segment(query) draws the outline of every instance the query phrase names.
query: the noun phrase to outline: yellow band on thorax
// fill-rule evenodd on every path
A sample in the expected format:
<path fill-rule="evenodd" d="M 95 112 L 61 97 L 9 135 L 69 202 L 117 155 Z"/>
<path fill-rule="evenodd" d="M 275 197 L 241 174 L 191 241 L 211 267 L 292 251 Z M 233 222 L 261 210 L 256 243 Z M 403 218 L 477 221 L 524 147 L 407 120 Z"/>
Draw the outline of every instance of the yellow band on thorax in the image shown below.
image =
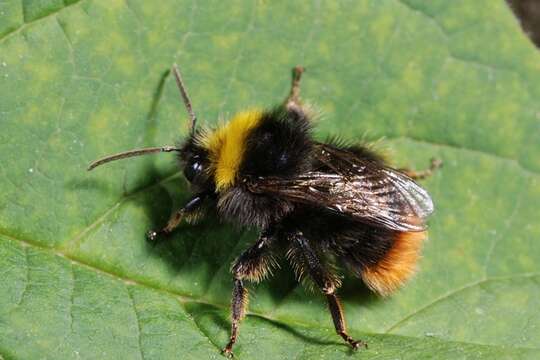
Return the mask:
<path fill-rule="evenodd" d="M 258 110 L 253 110 L 240 113 L 236 115 L 227 123 L 218 127 L 215 131 L 209 132 L 201 137 L 199 141 L 202 146 L 209 151 L 210 170 L 214 172 L 214 179 L 217 192 L 233 185 L 234 185 L 241 164 L 244 157 L 244 153 L 246 148 L 246 139 L 251 130 L 258 125 L 262 117 L 262 112 Z"/>

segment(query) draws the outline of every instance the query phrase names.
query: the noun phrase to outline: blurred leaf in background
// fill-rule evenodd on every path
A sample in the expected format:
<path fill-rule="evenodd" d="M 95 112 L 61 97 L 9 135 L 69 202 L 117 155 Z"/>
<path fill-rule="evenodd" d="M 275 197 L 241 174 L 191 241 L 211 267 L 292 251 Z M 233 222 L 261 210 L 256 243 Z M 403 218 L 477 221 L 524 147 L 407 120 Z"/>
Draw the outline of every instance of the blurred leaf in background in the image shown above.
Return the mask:
<path fill-rule="evenodd" d="M 88 163 L 99 156 L 136 147 L 171 144 L 187 133 L 187 117 L 168 69 L 174 61 L 180 64 L 200 121 L 210 125 L 246 107 L 270 106 L 285 98 L 293 65 L 307 66 L 303 95 L 323 113 L 316 132 L 319 139 L 334 133 L 350 139 L 385 139 L 396 166 L 425 167 L 432 156 L 444 159 L 445 167 L 424 183 L 436 203 L 419 275 L 389 300 L 370 296 L 357 279 L 348 279 L 341 293 L 351 334 L 370 343 L 369 349 L 352 356 L 335 334 L 322 297 L 299 288 L 285 262 L 275 277 L 252 292 L 251 310 L 242 327 L 236 353 L 237 359 L 433 359 L 538 359 L 540 355 L 540 225 L 537 220 L 540 189 L 540 55 L 521 30 L 504 0 L 451 1 L 391 0 L 332 1 L 230 1 L 54 0 L 26 1 L 0 1 L 0 285 L 0 355 L 6 359 L 194 359 L 219 358 L 229 332 L 230 263 L 257 235 L 220 223 L 214 215 L 197 226 L 183 226 L 169 241 L 152 248 L 143 239 L 146 230 L 164 223 L 169 213 L 187 199 L 189 191 L 170 154 L 115 163 L 89 174 L 85 170 Z"/>

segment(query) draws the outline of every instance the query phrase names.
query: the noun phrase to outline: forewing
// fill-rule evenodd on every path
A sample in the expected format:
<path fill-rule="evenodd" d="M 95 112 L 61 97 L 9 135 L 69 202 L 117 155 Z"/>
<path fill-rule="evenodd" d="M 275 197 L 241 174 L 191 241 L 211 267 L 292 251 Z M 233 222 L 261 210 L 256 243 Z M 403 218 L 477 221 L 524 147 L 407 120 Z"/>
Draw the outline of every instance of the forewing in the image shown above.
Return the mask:
<path fill-rule="evenodd" d="M 425 229 L 425 220 L 433 211 L 433 205 L 430 197 L 425 190 L 404 174 L 370 161 L 365 161 L 348 152 L 337 149 L 321 147 L 320 160 L 330 171 L 312 171 L 291 179 L 275 178 L 260 178 L 248 183 L 250 190 L 257 193 L 265 193 L 288 199 L 294 202 L 318 206 L 352 217 L 360 221 L 399 231 L 421 231 Z"/>

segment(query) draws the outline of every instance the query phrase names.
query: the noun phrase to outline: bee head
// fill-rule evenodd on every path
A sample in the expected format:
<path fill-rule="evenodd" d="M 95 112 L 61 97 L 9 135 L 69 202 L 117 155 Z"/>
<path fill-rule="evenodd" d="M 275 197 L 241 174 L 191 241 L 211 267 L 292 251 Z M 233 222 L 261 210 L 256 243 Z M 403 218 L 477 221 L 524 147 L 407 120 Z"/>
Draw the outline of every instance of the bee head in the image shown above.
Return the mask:
<path fill-rule="evenodd" d="M 199 155 L 195 155 L 189 159 L 185 165 L 183 171 L 184 175 L 189 182 L 194 182 L 195 179 L 200 177 L 204 170 L 204 168 L 202 160 Z"/>
<path fill-rule="evenodd" d="M 203 186 L 207 187 L 211 180 L 210 167 L 207 150 L 198 144 L 196 140 L 195 141 L 196 133 L 195 135 L 190 136 L 180 149 L 179 157 L 185 178 L 192 184 L 198 186 Z"/>

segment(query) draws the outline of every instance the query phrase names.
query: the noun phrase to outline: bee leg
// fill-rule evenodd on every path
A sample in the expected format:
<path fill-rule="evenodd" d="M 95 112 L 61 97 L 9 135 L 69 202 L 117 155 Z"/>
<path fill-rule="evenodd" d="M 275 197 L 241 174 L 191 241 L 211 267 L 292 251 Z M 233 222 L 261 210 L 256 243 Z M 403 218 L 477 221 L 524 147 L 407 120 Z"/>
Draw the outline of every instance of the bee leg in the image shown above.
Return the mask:
<path fill-rule="evenodd" d="M 289 109 L 301 108 L 300 103 L 300 82 L 302 73 L 306 70 L 301 66 L 296 66 L 293 70 L 292 83 L 290 93 L 285 102 L 285 106 Z"/>
<path fill-rule="evenodd" d="M 248 300 L 248 292 L 243 283 L 244 280 L 258 282 L 265 277 L 270 271 L 274 263 L 271 251 L 271 245 L 274 239 L 274 230 L 270 228 L 262 232 L 257 242 L 241 254 L 233 264 L 231 269 L 234 278 L 234 282 L 232 294 L 231 311 L 232 321 L 230 338 L 228 343 L 222 352 L 229 357 L 233 356 L 232 349 L 237 339 L 240 321 L 244 318 Z"/>
<path fill-rule="evenodd" d="M 231 307 L 231 312 L 232 320 L 231 331 L 229 341 L 225 348 L 222 351 L 223 354 L 228 357 L 233 357 L 232 349 L 237 340 L 239 324 L 245 315 L 245 310 L 247 306 L 248 297 L 248 293 L 243 284 L 243 280 L 235 278 L 233 287 Z"/>
<path fill-rule="evenodd" d="M 317 254 L 308 241 L 301 232 L 296 232 L 293 238 L 295 242 L 300 248 L 304 258 L 304 262 L 308 269 L 309 274 L 315 283 L 325 295 L 334 324 L 336 332 L 351 346 L 353 350 L 357 350 L 361 346 L 367 348 L 367 344 L 360 340 L 355 340 L 347 333 L 343 310 L 340 302 L 335 293 L 339 285 L 339 280 L 328 275 L 331 273 L 326 269 L 324 264 L 320 260 Z"/>
<path fill-rule="evenodd" d="M 200 208 L 204 201 L 207 195 L 206 193 L 201 193 L 194 196 L 179 210 L 173 213 L 168 222 L 166 226 L 161 229 L 157 230 L 149 230 L 147 233 L 147 237 L 148 241 L 152 242 L 156 242 L 159 236 L 169 235 L 181 222 L 185 218 L 190 216 L 194 216 Z"/>
<path fill-rule="evenodd" d="M 442 160 L 434 158 L 432 158 L 430 163 L 430 167 L 426 169 L 418 171 L 411 170 L 406 168 L 402 168 L 398 170 L 400 171 L 406 175 L 414 180 L 419 180 L 424 179 L 432 175 L 435 171 L 441 167 L 442 167 Z"/>
<path fill-rule="evenodd" d="M 360 340 L 355 340 L 347 333 L 345 320 L 344 318 L 343 309 L 338 297 L 334 294 L 326 294 L 328 304 L 334 324 L 337 333 L 355 350 L 362 346 L 367 349 L 368 345 L 364 341 Z"/>

